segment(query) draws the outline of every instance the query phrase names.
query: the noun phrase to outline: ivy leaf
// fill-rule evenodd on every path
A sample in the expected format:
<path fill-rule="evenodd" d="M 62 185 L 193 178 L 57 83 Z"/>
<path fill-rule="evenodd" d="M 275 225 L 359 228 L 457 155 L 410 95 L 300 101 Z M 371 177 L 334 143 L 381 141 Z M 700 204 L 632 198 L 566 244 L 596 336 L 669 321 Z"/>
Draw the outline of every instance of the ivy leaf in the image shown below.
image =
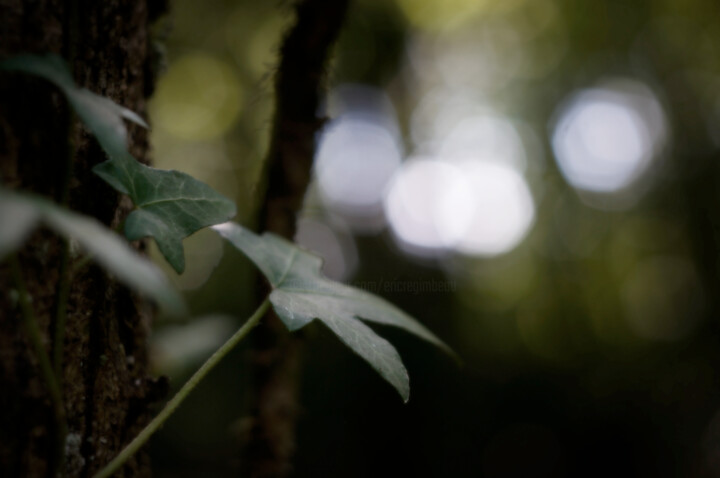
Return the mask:
<path fill-rule="evenodd" d="M 147 124 L 138 115 L 106 98 L 76 86 L 66 64 L 60 57 L 51 54 L 46 56 L 24 55 L 0 62 L 0 69 L 20 71 L 42 77 L 59 87 L 84 123 L 94 135 L 110 159 L 94 167 L 93 171 L 119 192 L 129 195 L 137 208 L 128 217 L 125 223 L 125 235 L 130 241 L 150 236 L 154 238 L 166 259 L 178 273 L 183 273 L 185 264 L 182 240 L 199 229 L 226 221 L 236 214 L 236 208 L 233 202 L 203 183 L 184 173 L 151 168 L 138 162 L 127 150 L 127 131 L 122 119 L 127 119 L 147 128 Z"/>
<path fill-rule="evenodd" d="M 345 344 L 366 361 L 386 380 L 394 387 L 406 402 L 409 397 L 409 379 L 405 368 L 395 348 L 360 320 L 399 327 L 432 343 L 454 356 L 451 349 L 421 324 L 388 302 L 370 293 L 325 278 L 320 271 L 322 260 L 278 236 L 266 233 L 259 236 L 235 223 L 229 222 L 213 227 L 218 233 L 250 258 L 259 268 L 273 287 L 270 300 L 277 314 L 289 330 L 294 331 L 303 327 L 315 319 L 319 320 L 334 332 Z"/>
<path fill-rule="evenodd" d="M 184 173 L 156 169 L 140 164 L 129 153 L 125 153 L 94 167 L 93 171 L 117 190 L 130 196 L 137 208 L 127 218 L 125 224 L 125 235 L 130 241 L 149 236 L 153 236 L 160 250 L 166 259 L 179 274 L 183 272 L 185 264 L 182 239 L 205 227 L 224 222 L 236 214 L 236 208 L 234 203 L 205 184 Z"/>
<path fill-rule="evenodd" d="M 116 276 L 119 281 L 156 301 L 167 314 L 177 316 L 186 315 L 186 310 L 183 300 L 176 290 L 172 288 L 160 270 L 147 259 L 142 257 L 119 236 L 94 219 L 70 211 L 42 198 L 0 189 L 0 255 L 0 259 L 21 246 L 29 233 L 42 223 L 67 238 L 74 240 L 107 270 Z"/>

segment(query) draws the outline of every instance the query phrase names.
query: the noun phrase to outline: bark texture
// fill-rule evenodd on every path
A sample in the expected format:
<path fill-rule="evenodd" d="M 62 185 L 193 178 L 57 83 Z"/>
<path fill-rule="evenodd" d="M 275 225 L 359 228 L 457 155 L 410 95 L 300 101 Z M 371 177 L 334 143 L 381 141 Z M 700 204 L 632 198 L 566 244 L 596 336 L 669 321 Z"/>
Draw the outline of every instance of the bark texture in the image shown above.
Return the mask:
<path fill-rule="evenodd" d="M 60 458 L 57 454 L 56 426 L 48 391 L 21 320 L 14 292 L 16 286 L 6 264 L 0 264 L 0 465 L 0 476 L 45 477 L 63 465 L 67 476 L 89 477 L 120 450 L 146 423 L 148 405 L 161 397 L 164 388 L 148 375 L 146 341 L 151 310 L 92 263 L 73 272 L 79 257 L 70 247 L 69 269 L 71 273 L 62 369 L 62 394 L 69 433 Z M 77 83 L 142 114 L 153 84 L 148 24 L 163 7 L 162 3 L 139 0 L 74 1 L 46 0 L 0 0 L 0 60 L 21 53 L 55 53 L 73 59 L 71 66 Z M 69 124 L 68 106 L 59 92 L 47 82 L 23 75 L 3 73 L 0 77 L 0 177 L 4 186 L 29 190 L 60 202 L 67 200 L 69 207 L 113 227 L 129 212 L 128 204 L 91 172 L 92 166 L 107 159 L 98 145 L 79 124 Z M 18 256 L 49 356 L 53 355 L 51 338 L 55 329 L 55 313 L 63 246 L 59 239 L 46 230 L 36 232 Z M 145 130 L 130 125 L 129 138 L 132 153 L 143 161 L 147 158 L 147 139 Z M 147 454 L 139 452 L 117 476 L 149 476 Z M 75 142 L 75 154 L 70 169 L 68 137 Z"/>
<path fill-rule="evenodd" d="M 326 120 L 318 115 L 326 87 L 327 69 L 332 50 L 341 30 L 348 6 L 349 0 L 301 0 L 294 4 L 296 21 L 284 38 L 280 52 L 280 63 L 275 78 L 275 115 L 268 158 L 265 164 L 266 176 L 266 189 L 259 217 L 259 229 L 269 231 L 292 240 L 296 230 L 296 222 L 310 179 L 317 134 Z M 301 342 L 297 335 L 290 335 L 272 311 L 253 334 L 254 342 L 251 354 L 254 397 L 251 407 L 243 456 L 244 476 L 259 478 L 288 476 L 292 471 L 292 459 L 295 448 L 295 426 L 297 411 L 297 384 L 300 370 Z"/>

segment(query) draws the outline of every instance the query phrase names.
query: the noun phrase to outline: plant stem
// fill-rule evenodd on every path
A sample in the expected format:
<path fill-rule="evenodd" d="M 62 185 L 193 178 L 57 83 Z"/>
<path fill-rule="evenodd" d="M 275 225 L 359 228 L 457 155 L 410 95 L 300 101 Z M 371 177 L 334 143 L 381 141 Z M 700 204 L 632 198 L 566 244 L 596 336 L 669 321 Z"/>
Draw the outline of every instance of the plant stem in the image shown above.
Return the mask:
<path fill-rule="evenodd" d="M 269 307 L 269 298 L 266 298 L 249 319 L 216 351 L 202 365 L 165 406 L 159 414 L 122 450 L 115 458 L 96 474 L 93 478 L 107 478 L 120 468 L 129 458 L 139 450 L 162 425 L 206 375 L 257 325 Z"/>
<path fill-rule="evenodd" d="M 56 464 L 60 467 L 63 460 L 65 439 L 67 428 L 62 393 L 60 386 L 56 377 L 48 354 L 45 348 L 40 330 L 30 301 L 28 292 L 23 278 L 19 261 L 16 254 L 10 257 L 11 272 L 19 292 L 19 302 L 23 318 L 23 323 L 38 360 L 42 374 L 47 385 L 54 411 L 56 422 Z"/>

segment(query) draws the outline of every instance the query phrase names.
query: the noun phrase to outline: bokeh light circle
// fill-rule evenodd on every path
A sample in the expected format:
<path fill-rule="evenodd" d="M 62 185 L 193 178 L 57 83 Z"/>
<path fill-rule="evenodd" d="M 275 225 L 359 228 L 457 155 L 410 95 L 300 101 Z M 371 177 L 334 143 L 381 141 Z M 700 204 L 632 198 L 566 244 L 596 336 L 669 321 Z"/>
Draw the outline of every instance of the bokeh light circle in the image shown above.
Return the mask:
<path fill-rule="evenodd" d="M 492 256 L 508 252 L 517 246 L 527 234 L 534 220 L 534 205 L 531 193 L 523 177 L 513 167 L 492 161 L 465 160 L 450 162 L 423 158 L 408 161 L 395 177 L 386 195 L 385 211 L 393 233 L 403 245 L 412 252 L 429 255 L 440 252 L 452 250 L 468 255 Z"/>
<path fill-rule="evenodd" d="M 516 170 L 506 164 L 493 161 L 468 160 L 458 164 L 462 174 L 470 188 L 451 190 L 445 206 L 447 210 L 440 220 L 443 230 L 462 231 L 453 238 L 455 250 L 464 254 L 482 256 L 494 256 L 511 251 L 524 239 L 534 222 L 535 210 L 533 199 L 525 179 Z M 469 206 L 472 212 L 464 227 L 446 225 L 448 220 L 454 221 L 452 211 L 465 209 Z"/>
<path fill-rule="evenodd" d="M 351 214 L 355 213 L 361 215 L 368 209 L 373 210 L 380 207 L 384 191 L 388 182 L 401 163 L 400 151 L 397 142 L 390 132 L 380 124 L 362 117 L 355 117 L 348 115 L 334 122 L 323 136 L 316 156 L 315 165 L 320 191 L 326 203 L 335 208 Z"/>
<path fill-rule="evenodd" d="M 241 84 L 231 65 L 215 57 L 200 53 L 194 53 L 184 56 L 171 64 L 169 69 L 159 80 L 157 90 L 151 105 L 151 113 L 154 124 L 179 139 L 194 140 L 207 140 L 219 137 L 228 131 L 240 113 L 243 95 Z"/>
<path fill-rule="evenodd" d="M 604 193 L 613 193 L 629 187 L 648 170 L 652 160 L 656 158 L 665 142 L 667 128 L 664 114 L 658 101 L 647 87 L 637 82 L 625 80 L 614 85 L 583 90 L 572 96 L 568 102 L 561 107 L 560 115 L 553 132 L 552 143 L 560 170 L 569 183 L 580 190 Z"/>
<path fill-rule="evenodd" d="M 464 194 L 469 194 L 469 185 L 464 179 L 458 168 L 442 162 L 424 158 L 418 158 L 406 162 L 391 183 L 385 198 L 385 212 L 394 233 L 401 242 L 413 248 L 425 249 L 429 252 L 434 249 L 450 248 L 451 235 L 457 235 L 470 218 L 472 208 L 467 205 L 454 211 L 449 210 L 448 205 L 454 202 L 449 198 L 453 191 L 462 190 Z M 452 228 L 454 234 L 442 230 L 441 217 L 446 213 L 451 213 L 451 218 L 444 219 L 444 226 Z"/>

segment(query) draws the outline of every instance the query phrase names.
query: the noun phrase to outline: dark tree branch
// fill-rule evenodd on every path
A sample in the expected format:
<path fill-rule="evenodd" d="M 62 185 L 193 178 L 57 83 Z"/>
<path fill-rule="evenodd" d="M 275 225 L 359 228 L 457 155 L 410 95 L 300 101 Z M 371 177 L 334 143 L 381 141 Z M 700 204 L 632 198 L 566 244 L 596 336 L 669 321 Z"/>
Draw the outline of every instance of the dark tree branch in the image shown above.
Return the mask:
<path fill-rule="evenodd" d="M 265 164 L 267 175 L 267 187 L 259 220 L 260 230 L 267 230 L 291 239 L 295 232 L 297 214 L 300 209 L 308 185 L 314 152 L 316 134 L 326 119 L 318 117 L 318 111 L 325 88 L 327 63 L 332 48 L 338 36 L 347 8 L 348 0 L 304 0 L 296 4 L 296 22 L 285 37 L 280 52 L 280 64 L 275 79 L 276 107 L 269 154 Z"/>
<path fill-rule="evenodd" d="M 310 177 L 317 133 L 326 120 L 317 116 L 325 90 L 328 62 L 332 48 L 339 34 L 347 10 L 348 0 L 301 0 L 295 4 L 296 22 L 285 36 L 280 52 L 280 64 L 275 79 L 276 106 L 269 153 L 265 165 L 266 187 L 259 216 L 259 229 L 270 231 L 289 239 L 293 239 L 296 229 L 296 217 L 301 208 Z M 243 465 L 246 477 L 277 477 L 289 475 L 295 445 L 296 397 L 300 358 L 300 343 L 298 338 L 289 335 L 274 314 L 270 313 L 254 336 L 254 347 L 252 352 L 253 388 L 254 392 L 245 440 Z"/>

